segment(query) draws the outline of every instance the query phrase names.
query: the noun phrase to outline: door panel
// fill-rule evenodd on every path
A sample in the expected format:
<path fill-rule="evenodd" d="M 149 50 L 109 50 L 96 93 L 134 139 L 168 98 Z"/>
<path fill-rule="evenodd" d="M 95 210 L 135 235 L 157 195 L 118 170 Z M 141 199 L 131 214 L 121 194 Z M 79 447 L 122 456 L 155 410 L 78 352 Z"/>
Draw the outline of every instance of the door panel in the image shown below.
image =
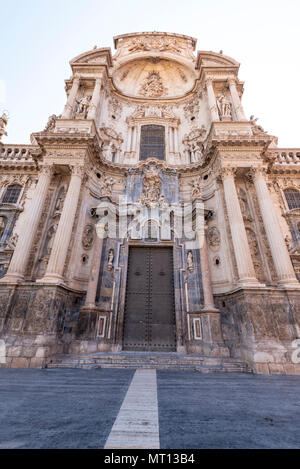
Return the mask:
<path fill-rule="evenodd" d="M 176 350 L 176 331 L 174 302 L 173 269 L 172 248 L 158 248 L 154 247 L 142 248 L 131 247 L 129 251 L 129 255 L 124 323 L 123 344 L 123 350 Z"/>

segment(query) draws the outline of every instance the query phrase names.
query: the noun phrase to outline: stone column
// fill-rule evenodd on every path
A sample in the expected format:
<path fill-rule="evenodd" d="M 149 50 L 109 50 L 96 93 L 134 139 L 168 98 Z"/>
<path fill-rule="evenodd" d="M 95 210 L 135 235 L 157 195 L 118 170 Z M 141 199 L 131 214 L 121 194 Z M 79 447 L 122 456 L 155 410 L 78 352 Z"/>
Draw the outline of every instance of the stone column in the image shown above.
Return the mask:
<path fill-rule="evenodd" d="M 93 252 L 93 258 L 91 266 L 90 276 L 87 291 L 85 302 L 83 309 L 95 309 L 95 302 L 97 290 L 100 267 L 101 263 L 102 251 L 104 232 L 104 229 L 105 228 L 101 227 L 96 230 L 96 237 L 95 244 Z"/>
<path fill-rule="evenodd" d="M 48 191 L 53 171 L 53 167 L 49 165 L 43 165 L 41 168 L 37 185 L 34 192 L 32 200 L 25 218 L 22 225 L 22 230 L 19 234 L 19 238 L 10 263 L 7 273 L 0 281 L 1 282 L 17 282 L 23 280 L 28 261 L 38 226 Z"/>
<path fill-rule="evenodd" d="M 222 173 L 223 183 L 225 199 L 229 222 L 235 256 L 238 270 L 239 282 L 246 285 L 253 284 L 257 285 L 258 281 L 256 277 L 249 246 L 246 232 L 235 185 L 234 176 L 235 168 L 227 167 L 221 169 Z"/>
<path fill-rule="evenodd" d="M 170 153 L 174 152 L 173 143 L 173 127 L 170 126 L 169 129 L 169 151 Z"/>
<path fill-rule="evenodd" d="M 55 236 L 46 272 L 44 277 L 37 282 L 41 283 L 59 283 L 63 281 L 63 272 L 68 249 L 71 238 L 75 216 L 77 208 L 80 193 L 84 166 L 72 166 L 72 174 L 65 200 L 64 205 Z"/>
<path fill-rule="evenodd" d="M 130 152 L 131 148 L 132 131 L 132 127 L 130 124 L 127 136 L 126 148 L 126 152 Z"/>
<path fill-rule="evenodd" d="M 233 79 L 229 79 L 229 82 L 228 80 L 233 106 L 235 111 L 236 117 L 238 121 L 247 121 L 247 119 L 244 113 L 240 98 L 237 91 L 236 85 L 236 81 Z"/>
<path fill-rule="evenodd" d="M 178 153 L 178 128 L 176 127 L 174 127 L 174 152 L 177 153 Z"/>
<path fill-rule="evenodd" d="M 87 114 L 87 119 L 91 119 L 91 120 L 96 118 L 97 109 L 100 101 L 100 96 L 102 80 L 101 78 L 97 78 L 95 82 L 95 86 L 93 92 L 92 98 L 89 107 L 88 116 Z"/>
<path fill-rule="evenodd" d="M 137 141 L 137 126 L 136 124 L 133 128 L 132 141 L 132 146 L 131 151 L 136 153 L 137 149 L 136 151 Z"/>
<path fill-rule="evenodd" d="M 212 289 L 211 276 L 209 265 L 205 228 L 197 230 L 197 236 L 198 244 L 200 252 L 200 260 L 201 270 L 202 282 L 204 301 L 204 305 L 201 312 L 220 312 L 216 308 L 214 302 Z"/>
<path fill-rule="evenodd" d="M 294 271 L 290 258 L 286 244 L 284 240 L 276 214 L 273 205 L 264 175 L 264 168 L 258 168 L 250 170 L 250 174 L 253 179 L 259 205 L 265 229 L 272 255 L 279 282 L 281 284 L 294 286 L 299 284 Z"/>
<path fill-rule="evenodd" d="M 80 78 L 76 77 L 75 77 L 73 81 L 72 87 L 69 94 L 62 116 L 62 119 L 71 119 L 72 117 L 73 108 L 75 103 L 76 96 L 79 88 L 80 82 Z"/>
<path fill-rule="evenodd" d="M 208 100 L 209 107 L 211 114 L 212 121 L 220 121 L 218 112 L 216 100 L 212 82 L 212 79 L 208 78 L 206 81 L 206 85 Z"/>

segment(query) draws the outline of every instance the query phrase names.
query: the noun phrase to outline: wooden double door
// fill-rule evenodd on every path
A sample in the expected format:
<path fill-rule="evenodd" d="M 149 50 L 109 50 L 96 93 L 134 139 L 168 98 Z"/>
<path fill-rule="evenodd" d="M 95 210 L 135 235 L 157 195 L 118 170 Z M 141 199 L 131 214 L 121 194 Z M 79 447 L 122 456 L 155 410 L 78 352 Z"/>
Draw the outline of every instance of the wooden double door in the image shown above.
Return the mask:
<path fill-rule="evenodd" d="M 176 329 L 174 295 L 173 270 L 173 251 L 171 247 L 129 247 L 129 253 L 123 334 L 123 350 L 158 351 L 176 351 Z"/>

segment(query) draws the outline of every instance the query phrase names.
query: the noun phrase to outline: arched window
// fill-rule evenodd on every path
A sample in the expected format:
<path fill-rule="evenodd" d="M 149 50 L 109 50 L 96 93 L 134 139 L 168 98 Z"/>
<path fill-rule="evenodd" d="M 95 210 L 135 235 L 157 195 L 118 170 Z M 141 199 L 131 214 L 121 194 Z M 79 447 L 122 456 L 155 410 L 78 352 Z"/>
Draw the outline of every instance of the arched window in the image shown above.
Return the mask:
<path fill-rule="evenodd" d="M 22 189 L 22 186 L 17 184 L 13 184 L 15 185 L 9 185 L 6 190 L 2 200 L 2 203 L 17 203 L 20 193 Z"/>
<path fill-rule="evenodd" d="M 148 158 L 156 158 L 164 161 L 165 155 L 165 127 L 160 125 L 144 125 L 141 127 L 140 152 L 140 159 L 145 160 Z"/>
<path fill-rule="evenodd" d="M 283 191 L 289 208 L 291 211 L 291 209 L 300 208 L 300 191 L 292 189 L 287 189 Z"/>

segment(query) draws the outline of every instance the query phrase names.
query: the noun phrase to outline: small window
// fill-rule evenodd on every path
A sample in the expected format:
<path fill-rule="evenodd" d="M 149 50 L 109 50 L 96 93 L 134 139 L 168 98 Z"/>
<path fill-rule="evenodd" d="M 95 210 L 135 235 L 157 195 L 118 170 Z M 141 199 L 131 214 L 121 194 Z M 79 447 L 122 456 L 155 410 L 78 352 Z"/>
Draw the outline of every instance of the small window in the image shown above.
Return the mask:
<path fill-rule="evenodd" d="M 8 186 L 5 192 L 3 199 L 2 198 L 2 203 L 10 203 L 14 204 L 17 203 L 22 187 L 21 185 L 15 184 L 16 185 L 12 185 Z"/>
<path fill-rule="evenodd" d="M 164 160 L 165 156 L 165 127 L 160 125 L 143 125 L 141 128 L 140 160 L 145 160 L 148 158 L 156 158 L 160 160 Z"/>
<path fill-rule="evenodd" d="M 300 208 L 300 191 L 291 189 L 288 189 L 284 191 L 284 193 L 289 209 L 292 210 L 290 209 Z"/>

